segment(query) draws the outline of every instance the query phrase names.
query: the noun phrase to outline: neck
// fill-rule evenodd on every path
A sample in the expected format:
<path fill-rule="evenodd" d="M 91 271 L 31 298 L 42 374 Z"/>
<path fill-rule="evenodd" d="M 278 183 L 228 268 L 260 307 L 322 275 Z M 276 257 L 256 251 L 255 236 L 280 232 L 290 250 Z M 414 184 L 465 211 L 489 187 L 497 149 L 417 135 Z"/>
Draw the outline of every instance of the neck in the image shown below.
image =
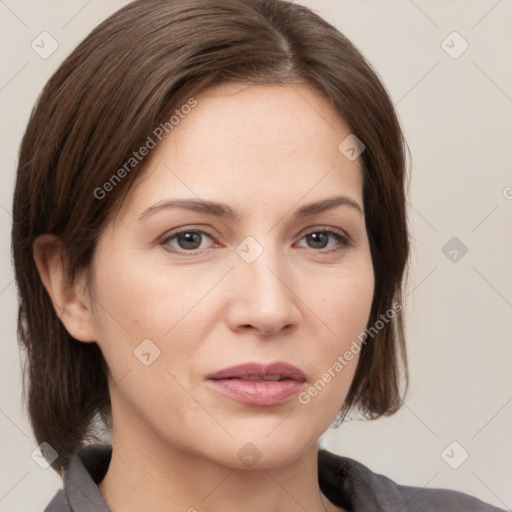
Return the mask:
<path fill-rule="evenodd" d="M 318 447 L 315 443 L 297 458 L 282 466 L 257 469 L 240 469 L 227 466 L 167 444 L 163 445 L 150 435 L 139 436 L 132 425 L 125 431 L 116 431 L 114 425 L 112 458 L 106 476 L 98 486 L 101 494 L 112 512 L 133 512 L 143 510 L 157 510 L 199 512 L 206 509 L 210 512 L 252 512 L 256 510 L 295 512 L 300 509 L 316 512 L 327 512 L 341 511 L 323 496 L 318 484 L 318 464 L 317 457 Z"/>

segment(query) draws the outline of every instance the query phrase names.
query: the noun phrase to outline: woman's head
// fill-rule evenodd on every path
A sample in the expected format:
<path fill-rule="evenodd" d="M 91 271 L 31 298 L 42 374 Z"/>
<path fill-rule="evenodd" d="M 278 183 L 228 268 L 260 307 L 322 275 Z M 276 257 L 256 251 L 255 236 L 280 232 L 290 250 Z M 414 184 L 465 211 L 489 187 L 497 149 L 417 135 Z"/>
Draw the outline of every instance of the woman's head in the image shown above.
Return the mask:
<path fill-rule="evenodd" d="M 20 296 L 19 333 L 28 354 L 28 402 L 36 438 L 52 445 L 60 455 L 54 466 L 61 465 L 86 436 L 91 420 L 98 411 L 107 419 L 111 409 L 134 431 L 228 463 L 249 438 L 269 458 L 283 459 L 320 436 L 340 408 L 344 414 L 353 406 L 374 417 L 394 412 L 400 404 L 399 381 L 400 352 L 404 355 L 402 317 L 397 308 L 408 251 L 404 188 L 404 143 L 392 104 L 377 77 L 351 43 L 335 29 L 302 6 L 280 1 L 191 0 L 170 2 L 140 1 L 128 5 L 99 26 L 64 62 L 46 86 L 34 110 L 22 144 L 14 202 L 13 249 Z M 206 377 L 223 368 L 246 362 L 270 363 L 279 360 L 299 366 L 307 378 L 302 397 L 271 407 L 249 406 L 215 391 Z M 190 208 L 157 207 L 170 200 L 187 201 Z M 310 205 L 337 197 L 327 210 Z M 224 204 L 206 212 L 204 201 Z M 339 361 L 348 350 L 355 357 Z M 289 414 L 272 436 L 268 433 Z M 360 336 L 368 326 L 372 336 Z M 227 215 L 227 206 L 239 216 Z"/>

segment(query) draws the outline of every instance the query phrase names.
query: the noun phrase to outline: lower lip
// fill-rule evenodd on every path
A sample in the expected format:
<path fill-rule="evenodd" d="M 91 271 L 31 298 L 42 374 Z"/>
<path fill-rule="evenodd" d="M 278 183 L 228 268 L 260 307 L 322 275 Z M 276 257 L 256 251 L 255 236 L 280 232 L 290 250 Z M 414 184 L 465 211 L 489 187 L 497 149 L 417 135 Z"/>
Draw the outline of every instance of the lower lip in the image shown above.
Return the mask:
<path fill-rule="evenodd" d="M 234 379 L 209 379 L 208 381 L 212 387 L 221 393 L 242 403 L 250 405 L 263 406 L 269 406 L 278 405 L 286 401 L 299 393 L 304 384 L 295 380 L 271 381 L 251 381 L 232 378 Z"/>

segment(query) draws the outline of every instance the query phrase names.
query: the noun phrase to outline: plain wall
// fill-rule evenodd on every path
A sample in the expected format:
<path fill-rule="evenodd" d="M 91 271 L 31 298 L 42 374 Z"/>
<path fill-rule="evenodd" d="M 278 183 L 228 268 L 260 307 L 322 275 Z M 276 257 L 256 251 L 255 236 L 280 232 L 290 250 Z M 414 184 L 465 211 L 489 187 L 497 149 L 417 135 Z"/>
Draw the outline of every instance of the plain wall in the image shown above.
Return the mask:
<path fill-rule="evenodd" d="M 321 447 L 356 459 L 402 484 L 459 489 L 503 508 L 512 508 L 512 384 L 511 373 L 512 351 L 512 151 L 512 3 L 504 1 L 378 0 L 301 0 L 345 33 L 372 63 L 386 85 L 396 105 L 413 156 L 409 211 L 414 249 L 406 298 L 411 386 L 405 405 L 395 416 L 372 422 L 349 421 L 337 429 L 329 429 L 321 440 Z M 128 2 L 8 0 L 0 3 L 1 70 L 0 75 L 2 182 L 0 189 L 0 314 L 3 336 L 0 363 L 1 392 L 0 411 L 0 511 L 42 511 L 62 481 L 52 469 L 43 470 L 30 457 L 36 445 L 21 400 L 21 373 L 16 334 L 17 301 L 10 254 L 11 205 L 19 144 L 35 99 L 54 70 L 95 25 Z M 59 43 L 56 52 L 43 60 L 30 45 L 45 30 Z M 470 456 L 456 469 L 450 468 L 461 460 L 464 451 Z"/>

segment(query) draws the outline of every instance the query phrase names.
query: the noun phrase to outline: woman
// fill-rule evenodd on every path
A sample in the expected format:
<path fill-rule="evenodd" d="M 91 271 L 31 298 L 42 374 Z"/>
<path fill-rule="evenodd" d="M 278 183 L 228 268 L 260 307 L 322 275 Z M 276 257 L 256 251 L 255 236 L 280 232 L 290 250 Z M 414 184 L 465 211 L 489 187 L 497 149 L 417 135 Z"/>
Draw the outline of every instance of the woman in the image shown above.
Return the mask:
<path fill-rule="evenodd" d="M 121 9 L 92 32 L 64 62 L 46 86 L 33 113 L 21 146 L 13 210 L 13 248 L 20 298 L 19 335 L 27 351 L 29 413 L 42 454 L 64 478 L 64 487 L 47 506 L 46 511 L 233 510 L 325 511 L 430 510 L 499 510 L 472 497 L 455 491 L 400 486 L 351 459 L 318 450 L 317 440 L 333 421 L 355 408 L 371 418 L 392 414 L 400 408 L 406 376 L 401 291 L 409 250 L 405 208 L 405 143 L 391 102 L 379 79 L 353 45 L 333 27 L 304 7 L 281 0 L 138 0 Z M 102 423 L 112 432 L 111 446 L 93 441 Z"/>

